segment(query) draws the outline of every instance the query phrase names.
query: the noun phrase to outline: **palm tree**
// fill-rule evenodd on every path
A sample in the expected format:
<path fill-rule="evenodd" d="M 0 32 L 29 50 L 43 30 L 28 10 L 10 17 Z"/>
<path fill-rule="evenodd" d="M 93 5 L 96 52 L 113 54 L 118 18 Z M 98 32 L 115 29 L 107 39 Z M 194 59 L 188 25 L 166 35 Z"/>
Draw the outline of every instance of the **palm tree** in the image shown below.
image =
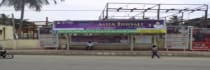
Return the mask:
<path fill-rule="evenodd" d="M 51 3 L 47 0 L 1 0 L 0 5 L 0 6 L 4 5 L 2 6 L 13 6 L 16 11 L 21 11 L 21 17 L 20 18 L 21 22 L 20 20 L 20 25 L 18 29 L 20 31 L 21 31 L 24 17 L 25 6 L 29 6 L 28 7 L 35 10 L 36 11 L 41 11 L 41 9 L 43 5 L 47 5 Z M 55 0 L 53 0 L 56 5 L 57 3 L 57 1 Z M 65 0 L 61 0 L 59 1 L 63 1 Z"/>

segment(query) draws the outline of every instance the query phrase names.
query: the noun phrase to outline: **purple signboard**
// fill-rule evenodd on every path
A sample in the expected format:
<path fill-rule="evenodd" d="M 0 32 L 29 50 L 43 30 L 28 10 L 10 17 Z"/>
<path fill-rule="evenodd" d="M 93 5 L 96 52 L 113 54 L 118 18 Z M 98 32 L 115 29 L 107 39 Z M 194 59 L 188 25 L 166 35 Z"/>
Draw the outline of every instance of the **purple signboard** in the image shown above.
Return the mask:
<path fill-rule="evenodd" d="M 122 20 L 124 21 L 120 20 L 115 20 L 117 21 L 56 21 L 54 24 L 54 28 L 52 29 L 57 30 L 110 30 L 108 29 L 113 30 L 121 30 L 130 29 L 135 30 L 141 28 L 165 28 L 165 24 L 163 20 Z"/>

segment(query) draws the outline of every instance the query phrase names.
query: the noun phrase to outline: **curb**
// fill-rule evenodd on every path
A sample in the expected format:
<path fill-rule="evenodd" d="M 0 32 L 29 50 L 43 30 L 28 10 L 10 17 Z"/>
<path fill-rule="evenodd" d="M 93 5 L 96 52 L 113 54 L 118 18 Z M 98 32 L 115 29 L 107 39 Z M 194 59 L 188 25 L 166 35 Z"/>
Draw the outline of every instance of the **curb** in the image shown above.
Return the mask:
<path fill-rule="evenodd" d="M 68 56 L 75 55 L 81 55 L 96 56 L 151 56 L 151 52 L 149 51 L 80 51 L 74 50 L 74 51 L 58 50 L 11 50 L 7 52 L 14 54 L 15 55 L 64 55 Z M 159 52 L 160 56 L 174 56 L 189 57 L 210 57 L 210 52 L 188 52 L 172 51 L 161 51 Z"/>

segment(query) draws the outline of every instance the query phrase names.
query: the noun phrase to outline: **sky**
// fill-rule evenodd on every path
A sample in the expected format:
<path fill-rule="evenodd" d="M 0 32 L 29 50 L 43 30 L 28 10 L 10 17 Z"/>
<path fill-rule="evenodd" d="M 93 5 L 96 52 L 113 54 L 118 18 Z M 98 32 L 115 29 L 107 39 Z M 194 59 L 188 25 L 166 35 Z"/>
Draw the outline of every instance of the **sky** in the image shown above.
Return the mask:
<path fill-rule="evenodd" d="M 38 12 L 36 12 L 30 9 L 26 9 L 25 15 L 24 19 L 26 19 L 30 21 L 45 21 L 45 17 L 48 17 L 50 21 L 63 20 L 97 20 L 99 16 L 104 8 L 107 2 L 112 2 L 129 3 L 152 3 L 175 4 L 206 4 L 210 5 L 210 0 L 66 0 L 63 2 L 58 2 L 58 4 L 52 4 L 45 6 L 43 6 L 42 11 Z M 20 18 L 20 11 L 17 11 L 17 12 L 13 10 L 15 8 L 11 7 L 0 7 L 0 13 L 4 13 L 9 16 L 14 12 L 15 18 Z M 66 10 L 96 10 L 94 11 L 64 11 Z M 54 11 L 56 10 L 61 10 L 59 11 Z M 190 18 L 189 15 L 188 18 Z M 49 11 L 50 10 L 52 11 Z"/>

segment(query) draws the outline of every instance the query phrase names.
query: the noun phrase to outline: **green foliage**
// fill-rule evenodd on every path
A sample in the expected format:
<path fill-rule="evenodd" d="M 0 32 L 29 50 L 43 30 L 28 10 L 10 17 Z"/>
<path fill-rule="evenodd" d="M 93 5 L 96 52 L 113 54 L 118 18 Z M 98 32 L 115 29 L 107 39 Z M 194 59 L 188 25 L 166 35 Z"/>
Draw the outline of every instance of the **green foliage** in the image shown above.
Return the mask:
<path fill-rule="evenodd" d="M 24 19 L 24 15 L 25 7 L 27 7 L 31 9 L 34 9 L 36 11 L 41 11 L 41 7 L 42 9 L 43 5 L 47 5 L 51 3 L 48 1 L 53 1 L 51 0 L 1 0 L 0 5 L 1 6 L 7 6 L 12 7 L 10 6 L 15 7 L 13 8 L 17 11 L 21 11 L 21 15 L 20 20 L 19 29 L 22 29 Z M 57 4 L 57 0 L 53 0 L 55 4 Z M 5 23 L 4 18 L 1 19 L 3 19 L 2 22 L 3 23 Z M 63 1 L 65 0 L 61 0 L 59 1 Z"/>
<path fill-rule="evenodd" d="M 12 22 L 12 18 L 7 17 L 5 14 L 0 14 L 1 15 L 0 18 L 0 25 L 7 25 L 12 26 L 13 25 Z M 23 23 L 23 27 L 31 26 L 35 26 L 35 24 L 31 22 L 24 20 Z M 16 30 L 19 26 L 19 24 L 21 20 L 19 19 L 14 19 L 15 26 Z"/>
<path fill-rule="evenodd" d="M 22 4 L 28 5 L 28 7 L 37 10 L 35 11 L 40 11 L 43 5 L 45 5 L 49 4 L 49 1 L 47 0 L 2 0 L 0 4 L 2 6 L 13 6 L 15 10 L 20 11 L 22 8 Z"/>

